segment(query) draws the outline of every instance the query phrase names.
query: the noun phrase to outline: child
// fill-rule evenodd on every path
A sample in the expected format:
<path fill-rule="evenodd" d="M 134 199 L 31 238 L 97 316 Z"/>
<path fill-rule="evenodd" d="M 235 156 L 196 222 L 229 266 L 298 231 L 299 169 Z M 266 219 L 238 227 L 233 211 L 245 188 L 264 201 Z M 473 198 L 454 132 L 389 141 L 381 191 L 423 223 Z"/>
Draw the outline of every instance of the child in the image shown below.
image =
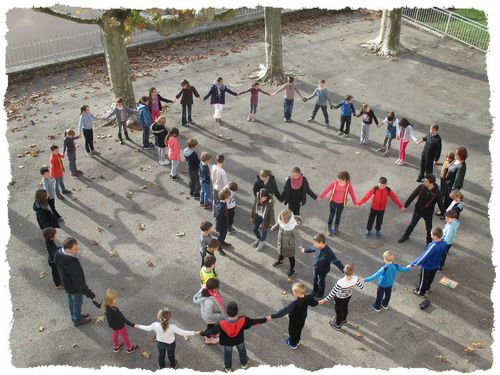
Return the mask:
<path fill-rule="evenodd" d="M 290 122 L 291 120 L 294 103 L 294 97 L 296 92 L 303 101 L 304 98 L 299 91 L 296 86 L 294 82 L 294 77 L 290 76 L 288 78 L 288 82 L 279 89 L 270 95 L 273 96 L 278 93 L 284 90 L 284 100 L 283 104 L 284 110 L 284 122 Z"/>
<path fill-rule="evenodd" d="M 57 267 L 54 262 L 54 256 L 58 249 L 58 248 L 55 242 L 56 229 L 51 227 L 46 227 L 42 232 L 44 238 L 46 243 L 46 247 L 48 255 L 48 263 L 51 269 L 52 276 L 54 284 L 56 288 L 62 288 L 60 275 Z"/>
<path fill-rule="evenodd" d="M 277 267 L 282 264 L 285 257 L 289 258 L 290 266 L 288 276 L 291 277 L 295 272 L 294 268 L 295 266 L 295 252 L 296 244 L 300 239 L 300 235 L 297 228 L 301 222 L 301 218 L 298 216 L 294 216 L 292 211 L 288 209 L 284 209 L 280 213 L 276 224 L 270 228 L 274 231 L 279 228 L 278 234 L 277 247 L 279 254 L 278 259 L 273 263 L 273 267 Z"/>
<path fill-rule="evenodd" d="M 244 369 L 248 368 L 249 360 L 246 351 L 244 340 L 244 330 L 248 329 L 255 325 L 265 323 L 271 320 L 267 318 L 253 319 L 243 316 L 238 316 L 238 305 L 232 301 L 228 303 L 226 310 L 227 318 L 218 322 L 213 328 L 203 331 L 199 335 L 204 336 L 220 333 L 219 344 L 224 347 L 224 366 L 226 372 L 232 372 L 232 355 L 233 347 L 236 346 L 239 354 L 241 367 Z"/>
<path fill-rule="evenodd" d="M 313 236 L 313 246 L 307 249 L 303 248 L 301 249 L 303 254 L 314 252 L 313 263 L 313 270 L 314 274 L 312 295 L 316 298 L 323 298 L 325 287 L 325 279 L 330 270 L 330 263 L 334 263 L 340 271 L 344 272 L 344 266 L 340 260 L 336 257 L 331 248 L 327 245 L 325 236 L 321 233 L 318 233 Z"/>
<path fill-rule="evenodd" d="M 307 196 L 308 194 L 312 199 L 319 200 L 318 196 L 311 190 L 309 183 L 307 179 L 301 172 L 300 167 L 294 167 L 291 174 L 285 182 L 284 189 L 281 195 L 281 197 L 285 206 L 288 205 L 288 207 L 295 215 L 299 215 L 301 206 L 305 205 Z"/>
<path fill-rule="evenodd" d="M 316 101 L 315 106 L 311 115 L 307 122 L 311 122 L 314 121 L 316 115 L 320 107 L 324 115 L 325 123 L 325 127 L 329 127 L 329 118 L 327 110 L 327 101 L 331 108 L 333 108 L 333 104 L 328 96 L 328 92 L 325 87 L 326 83 L 324 79 L 319 81 L 319 87 L 315 89 L 313 93 L 308 97 L 303 99 L 304 103 L 316 96 Z"/>
<path fill-rule="evenodd" d="M 236 231 L 233 226 L 234 222 L 235 214 L 236 203 L 235 194 L 238 189 L 238 184 L 235 182 L 229 182 L 229 183 L 226 187 L 229 189 L 231 194 L 229 198 L 227 203 L 228 213 L 228 234 L 232 234 Z"/>
<path fill-rule="evenodd" d="M 239 95 L 241 95 L 249 92 L 251 93 L 250 102 L 250 111 L 248 116 L 247 117 L 247 121 L 252 121 L 252 122 L 256 120 L 256 114 L 258 103 L 258 98 L 259 92 L 269 96 L 271 95 L 260 88 L 260 84 L 259 82 L 255 82 L 251 84 L 251 88 L 245 91 L 239 93 Z"/>
<path fill-rule="evenodd" d="M 389 302 L 391 297 L 392 287 L 396 279 L 397 272 L 407 272 L 411 269 L 408 267 L 403 267 L 398 264 L 393 264 L 394 258 L 394 253 L 391 251 L 385 251 L 383 254 L 385 265 L 372 275 L 364 279 L 364 282 L 367 283 L 377 279 L 378 288 L 377 286 L 376 302 L 371 304 L 371 306 L 375 311 L 380 312 L 382 306 L 385 310 L 389 308 Z"/>
<path fill-rule="evenodd" d="M 253 223 L 252 230 L 256 237 L 256 240 L 251 245 L 252 247 L 257 248 L 257 251 L 261 251 L 266 244 L 267 231 L 271 226 L 274 219 L 273 202 L 272 195 L 268 193 L 267 189 L 263 188 L 259 192 L 255 197 L 255 201 L 252 208 L 251 217 Z"/>
<path fill-rule="evenodd" d="M 261 188 L 266 188 L 278 201 L 283 202 L 283 198 L 277 186 L 275 177 L 272 173 L 272 171 L 267 169 L 262 169 L 257 176 L 253 186 L 253 192 L 254 196 L 259 192 Z M 298 172 L 297 177 L 300 177 L 300 172 Z M 300 207 L 300 202 L 299 205 Z"/>
<path fill-rule="evenodd" d="M 207 254 L 207 248 L 211 240 L 217 240 L 218 236 L 217 232 L 213 231 L 213 226 L 211 222 L 207 221 L 202 221 L 200 225 L 201 234 L 200 235 L 200 247 L 199 251 L 202 259 L 202 267 L 204 264 L 204 259 Z M 213 255 L 213 251 L 209 254 Z"/>
<path fill-rule="evenodd" d="M 77 169 L 76 164 L 76 148 L 74 140 L 79 137 L 75 137 L 75 130 L 69 129 L 65 131 L 64 135 L 63 152 L 63 156 L 67 153 L 71 175 L 73 177 L 77 178 L 79 174 L 83 173 Z"/>
<path fill-rule="evenodd" d="M 442 165 L 441 169 L 440 178 L 440 190 L 442 195 L 444 196 L 445 190 L 445 179 L 449 166 L 453 163 L 455 159 L 455 155 L 453 151 L 452 152 L 448 152 L 445 160 Z M 438 216 L 441 214 L 440 212 Z"/>
<path fill-rule="evenodd" d="M 304 326 L 307 316 L 307 311 L 309 306 L 314 307 L 318 305 L 318 301 L 311 295 L 305 295 L 305 287 L 303 283 L 294 283 L 292 287 L 292 293 L 297 299 L 289 304 L 287 306 L 270 316 L 271 319 L 275 319 L 280 318 L 286 315 L 289 315 L 289 323 L 288 330 L 289 336 L 284 342 L 291 348 L 295 350 L 300 343 L 302 330 Z"/>
<path fill-rule="evenodd" d="M 362 199 L 358 202 L 357 207 L 359 207 L 369 200 L 372 195 L 373 197 L 365 234 L 367 239 L 370 235 L 376 217 L 376 223 L 375 228 L 377 237 L 381 237 L 381 227 L 388 199 L 389 196 L 402 212 L 406 211 L 406 210 L 393 191 L 387 185 L 387 177 L 380 177 L 378 185 L 370 189 Z"/>
<path fill-rule="evenodd" d="M 149 108 L 151 115 L 151 120 L 154 121 L 160 116 L 163 109 L 162 108 L 161 102 L 170 103 L 175 103 L 175 100 L 171 100 L 163 98 L 161 95 L 160 96 L 156 87 L 151 87 L 149 91 Z M 170 107 L 166 106 L 166 110 Z"/>
<path fill-rule="evenodd" d="M 83 130 L 83 134 L 85 141 L 85 149 L 87 154 L 94 155 L 99 154 L 94 149 L 93 141 L 94 143 L 93 134 L 93 121 L 98 118 L 91 113 L 90 114 L 90 109 L 88 105 L 81 105 L 81 111 L 79 121 L 79 126 L 78 137 L 80 137 Z"/>
<path fill-rule="evenodd" d="M 215 238 L 211 238 L 207 243 L 203 250 L 201 254 L 202 262 L 201 267 L 204 267 L 205 261 L 205 259 L 208 255 L 215 256 L 215 251 L 219 251 L 220 245 L 219 241 Z M 225 252 L 221 252 L 221 255 L 225 255 Z M 217 235 L 219 234 L 216 232 L 211 232 Z"/>
<path fill-rule="evenodd" d="M 234 92 L 224 85 L 223 79 L 222 77 L 218 77 L 211 87 L 207 95 L 202 99 L 205 100 L 210 96 L 210 104 L 214 106 L 214 113 L 213 117 L 216 122 L 220 122 L 221 120 L 223 110 L 225 102 L 225 94 L 226 92 L 234 96 L 238 96 L 238 93 Z"/>
<path fill-rule="evenodd" d="M 460 190 L 452 190 L 450 193 L 449 197 L 450 197 L 452 201 L 448 207 L 446 208 L 446 212 L 453 210 L 457 211 L 457 220 L 459 220 L 460 214 L 463 210 L 463 201 L 464 197 Z"/>
<path fill-rule="evenodd" d="M 102 309 L 105 313 L 108 325 L 113 331 L 112 340 L 114 347 L 113 352 L 118 353 L 123 345 L 125 343 L 126 351 L 127 353 L 131 353 L 138 349 L 139 345 L 134 345 L 129 342 L 126 324 L 131 327 L 135 327 L 134 323 L 127 320 L 117 306 L 119 296 L 117 291 L 112 289 L 107 289 L 104 295 L 103 300 L 101 303 L 94 301 L 93 302 L 96 307 Z M 118 337 L 122 336 L 123 343 L 119 343 Z"/>
<path fill-rule="evenodd" d="M 65 170 L 63 165 L 62 158 L 64 158 L 64 155 L 59 153 L 59 149 L 57 145 L 52 145 L 50 149 L 51 153 L 49 160 L 49 165 L 50 167 L 49 172 L 51 177 L 55 179 L 55 187 L 56 193 L 59 198 L 63 195 L 60 194 L 71 194 L 72 192 L 66 189 L 64 184 L 63 175 Z"/>
<path fill-rule="evenodd" d="M 400 142 L 400 147 L 399 156 L 395 163 L 396 165 L 401 166 L 405 165 L 406 153 L 406 149 L 408 145 L 411 137 L 416 144 L 417 140 L 414 134 L 412 126 L 406 118 L 401 118 L 399 122 L 399 127 L 397 133 L 397 138 Z"/>
<path fill-rule="evenodd" d="M 57 211 L 55 207 L 56 186 L 56 182 L 54 178 L 50 177 L 49 169 L 47 167 L 43 167 L 39 170 L 42 176 L 41 183 L 44 189 L 47 193 L 48 200 L 48 204 L 54 215 L 59 222 L 64 222 L 64 220 Z M 64 200 L 65 199 L 62 195 L 58 195 L 59 198 Z"/>
<path fill-rule="evenodd" d="M 59 222 L 49 206 L 49 197 L 45 189 L 38 189 L 35 194 L 35 201 L 33 204 L 33 210 L 36 214 L 36 220 L 41 230 L 43 230 L 46 228 L 59 228 Z"/>
<path fill-rule="evenodd" d="M 207 152 L 203 152 L 200 156 L 200 167 L 199 171 L 200 187 L 200 207 L 205 209 L 212 210 L 213 207 L 210 201 L 210 196 L 212 189 L 210 171 L 210 167 L 211 155 Z"/>
<path fill-rule="evenodd" d="M 443 231 L 443 241 L 446 242 L 447 246 L 442 258 L 439 269 L 441 272 L 444 267 L 446 258 L 449 251 L 452 246 L 456 236 L 457 231 L 460 225 L 460 221 L 458 219 L 458 212 L 453 209 L 445 212 L 445 218 L 446 224 Z"/>
<path fill-rule="evenodd" d="M 200 183 L 199 174 L 200 160 L 196 151 L 195 152 L 195 148 L 198 144 L 198 140 L 192 138 L 187 141 L 187 147 L 183 150 L 183 154 L 185 158 L 188 165 L 190 197 L 199 200 L 200 196 Z"/>
<path fill-rule="evenodd" d="M 216 164 L 211 167 L 211 179 L 213 190 L 213 206 L 214 208 L 218 200 L 219 193 L 221 189 L 228 185 L 228 179 L 225 171 L 223 167 L 224 162 L 225 158 L 223 154 L 218 154 L 216 158 Z"/>
<path fill-rule="evenodd" d="M 231 191 L 227 188 L 223 188 L 219 194 L 219 201 L 215 204 L 216 226 L 216 230 L 219 234 L 218 241 L 219 239 L 220 245 L 219 251 L 224 256 L 223 246 L 230 247 L 231 245 L 225 241 L 228 229 L 229 223 L 229 214 L 227 206 L 227 202 L 231 196 Z"/>
<path fill-rule="evenodd" d="M 143 136 L 142 134 L 143 145 L 143 149 L 151 149 L 155 147 L 149 140 L 149 134 L 150 128 L 153 123 L 149 106 L 149 96 L 142 96 L 136 108 L 138 113 L 138 121 L 142 126 Z"/>
<path fill-rule="evenodd" d="M 352 118 L 352 114 L 355 114 L 356 111 L 352 102 L 354 97 L 351 95 L 346 95 L 345 99 L 332 107 L 336 109 L 341 108 L 340 128 L 337 134 L 340 136 L 347 137 L 350 131 L 350 126 Z M 343 130 L 345 125 L 345 131 Z"/>
<path fill-rule="evenodd" d="M 437 166 L 440 156 L 441 156 L 442 142 L 440 135 L 438 133 L 440 127 L 436 124 L 432 124 L 429 129 L 429 134 L 424 136 L 416 142 L 416 144 L 425 143 L 421 156 L 421 160 L 420 171 L 416 180 L 416 182 L 422 183 L 426 174 L 433 174 L 434 170 L 434 166 Z"/>
<path fill-rule="evenodd" d="M 199 274 L 200 276 L 201 286 L 205 285 L 208 279 L 217 277 L 217 274 L 215 270 L 216 263 L 216 259 L 215 256 L 211 255 L 206 255 L 204 259 L 204 265 L 200 270 Z"/>
<path fill-rule="evenodd" d="M 346 171 L 341 171 L 337 176 L 337 178 L 319 195 L 319 200 L 323 199 L 331 190 L 328 200 L 329 202 L 330 212 L 328 220 L 328 230 L 330 234 L 337 235 L 342 213 L 344 208 L 347 204 L 348 199 L 348 195 L 350 195 L 354 205 L 358 204 L 350 179 L 350 174 Z M 335 225 L 332 229 L 332 224 L 335 217 Z"/>
<path fill-rule="evenodd" d="M 194 126 L 195 122 L 192 119 L 192 106 L 194 101 L 193 98 L 193 94 L 197 98 L 201 100 L 200 96 L 195 87 L 190 85 L 190 83 L 185 79 L 183 79 L 180 84 L 181 86 L 181 91 L 176 95 L 176 99 L 179 99 L 182 95 L 182 98 L 180 102 L 182 106 L 182 115 L 181 119 L 182 123 L 182 126 L 187 126 L 188 123 Z"/>
<path fill-rule="evenodd" d="M 135 324 L 134 327 L 148 332 L 153 331 L 156 333 L 156 337 L 158 353 L 158 368 L 161 369 L 165 368 L 165 357 L 168 356 L 170 367 L 174 369 L 177 368 L 178 362 L 175 358 L 175 334 L 183 336 L 189 336 L 200 335 L 200 331 L 190 331 L 184 330 L 169 322 L 172 316 L 171 312 L 168 308 L 164 308 L 160 309 L 157 315 L 158 322 L 154 322 L 148 326 Z"/>
<path fill-rule="evenodd" d="M 395 117 L 395 113 L 392 111 L 387 114 L 387 115 L 382 124 L 376 126 L 378 128 L 384 124 L 387 126 L 382 146 L 376 151 L 383 152 L 385 156 L 390 156 L 390 150 L 391 144 L 393 139 L 396 138 L 397 130 L 399 126 L 399 119 Z"/>
<path fill-rule="evenodd" d="M 427 247 L 423 253 L 408 266 L 411 267 L 415 267 L 419 265 L 421 266 L 420 279 L 418 285 L 413 291 L 414 294 L 423 297 L 427 291 L 429 291 L 431 285 L 434 279 L 436 272 L 440 268 L 442 260 L 447 248 L 447 243 L 442 240 L 443 234 L 442 228 L 434 227 L 431 231 L 432 242 L 428 243 Z"/>
<path fill-rule="evenodd" d="M 354 274 L 354 266 L 351 264 L 347 264 L 344 268 L 344 277 L 338 280 L 334 287 L 327 296 L 327 297 L 318 303 L 322 305 L 334 297 L 335 305 L 335 320 L 332 319 L 329 323 L 334 329 L 340 330 L 343 324 L 347 324 L 348 306 L 352 293 L 352 288 L 356 286 L 361 289 L 364 287 L 363 280 Z"/>
<path fill-rule="evenodd" d="M 170 163 L 169 159 L 165 160 L 166 146 L 166 138 L 169 132 L 165 126 L 166 122 L 166 116 L 161 116 L 151 125 L 150 129 L 155 137 L 155 145 L 158 151 L 159 165 L 167 165 Z"/>
<path fill-rule="evenodd" d="M 377 126 L 379 124 L 378 120 L 373 111 L 368 104 L 363 104 L 358 115 L 356 117 L 362 116 L 361 130 L 360 135 L 360 139 L 359 144 L 367 144 L 369 137 L 369 130 L 373 120 Z"/>
<path fill-rule="evenodd" d="M 116 120 L 118 127 L 118 136 L 120 144 L 122 145 L 124 144 L 122 136 L 122 129 L 123 129 L 126 140 L 131 141 L 128 134 L 127 127 L 127 121 L 128 117 L 127 114 L 132 114 L 137 113 L 137 110 L 132 109 L 125 106 L 122 98 L 117 98 L 114 110 L 111 113 L 104 117 L 104 120 L 110 119 L 114 115 L 116 116 Z"/>
<path fill-rule="evenodd" d="M 181 180 L 180 176 L 178 176 L 177 171 L 180 161 L 180 146 L 177 138 L 179 134 L 179 130 L 174 127 L 169 131 L 165 141 L 165 146 L 168 146 L 168 157 L 171 161 L 171 167 L 170 178 L 176 180 Z"/>
<path fill-rule="evenodd" d="M 218 301 L 217 298 L 212 295 L 211 292 L 219 289 L 219 280 L 215 278 L 210 278 L 206 283 L 193 297 L 193 302 L 200 305 L 202 319 L 207 323 L 206 330 L 209 330 L 215 326 L 217 322 L 218 322 L 226 317 L 223 304 Z M 220 341 L 218 335 L 205 336 L 205 338 L 205 344 L 216 344 Z"/>

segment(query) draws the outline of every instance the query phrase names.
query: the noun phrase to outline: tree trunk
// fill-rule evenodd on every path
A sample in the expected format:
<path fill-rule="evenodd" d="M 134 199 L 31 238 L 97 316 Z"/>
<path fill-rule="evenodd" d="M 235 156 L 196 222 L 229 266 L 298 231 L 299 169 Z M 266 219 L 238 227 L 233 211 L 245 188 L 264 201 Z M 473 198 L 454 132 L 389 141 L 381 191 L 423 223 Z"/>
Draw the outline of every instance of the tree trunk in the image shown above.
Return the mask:
<path fill-rule="evenodd" d="M 401 20 L 401 9 L 395 9 L 391 10 L 383 10 L 380 32 L 377 38 L 366 42 L 360 45 L 373 53 L 386 56 L 395 56 L 407 52 L 408 49 L 403 46 L 400 42 Z"/>
<path fill-rule="evenodd" d="M 282 55 L 282 45 L 281 22 L 281 8 L 264 7 L 265 17 L 265 36 L 266 58 L 266 66 L 260 74 L 259 80 L 271 83 L 272 84 L 281 84 L 285 83 L 286 79 L 284 71 Z"/>

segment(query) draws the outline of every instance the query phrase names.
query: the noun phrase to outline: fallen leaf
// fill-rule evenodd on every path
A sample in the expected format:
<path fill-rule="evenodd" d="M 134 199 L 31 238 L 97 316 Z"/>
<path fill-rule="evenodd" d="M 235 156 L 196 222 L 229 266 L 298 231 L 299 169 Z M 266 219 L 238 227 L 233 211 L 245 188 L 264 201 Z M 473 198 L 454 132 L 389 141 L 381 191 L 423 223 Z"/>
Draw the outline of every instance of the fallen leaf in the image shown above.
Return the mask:
<path fill-rule="evenodd" d="M 152 337 L 150 338 L 152 342 L 158 341 L 157 340 L 157 339 L 156 335 L 152 335 L 154 336 L 150 336 Z"/>
<path fill-rule="evenodd" d="M 78 347 L 78 344 L 77 343 L 73 343 L 72 346 L 72 348 L 74 348 Z"/>
<path fill-rule="evenodd" d="M 42 271 L 41 273 L 40 271 L 39 277 L 42 278 L 43 278 L 48 275 L 48 272 L 44 271 Z"/>
<path fill-rule="evenodd" d="M 140 223 L 139 222 L 138 227 L 141 231 L 144 231 L 146 226 L 145 225 L 144 223 Z"/>
<path fill-rule="evenodd" d="M 287 283 L 292 283 L 293 281 L 291 277 L 288 277 L 287 279 Z"/>
<path fill-rule="evenodd" d="M 358 339 L 362 337 L 364 337 L 362 336 L 364 335 L 359 332 L 355 332 L 352 334 L 354 338 Z"/>
<path fill-rule="evenodd" d="M 152 268 L 154 267 L 154 263 L 150 260 L 148 260 L 147 259 L 146 264 L 148 267 Z"/>
<path fill-rule="evenodd" d="M 486 348 L 485 347 L 485 345 L 479 342 L 472 342 L 471 346 L 476 349 Z"/>
<path fill-rule="evenodd" d="M 287 291 L 283 290 L 281 293 L 281 295 L 283 298 L 287 298 L 288 294 Z"/>
<path fill-rule="evenodd" d="M 140 188 L 144 190 L 148 189 L 148 186 L 147 185 L 144 185 Z"/>
<path fill-rule="evenodd" d="M 103 228 L 99 227 L 97 228 L 98 232 L 102 233 L 104 230 Z"/>
<path fill-rule="evenodd" d="M 142 352 L 141 355 L 143 358 L 150 359 L 151 357 L 151 352 Z"/>
<path fill-rule="evenodd" d="M 45 327 L 41 326 L 39 326 L 38 330 L 39 332 L 43 332 L 45 329 Z"/>
<path fill-rule="evenodd" d="M 98 242 L 96 240 L 92 239 L 91 238 L 90 243 L 91 245 L 98 246 Z"/>
<path fill-rule="evenodd" d="M 189 337 L 187 336 L 183 336 L 184 338 L 184 340 L 189 341 Z"/>
<path fill-rule="evenodd" d="M 185 232 L 178 232 L 180 231 L 176 232 L 176 237 L 185 237 Z"/>
<path fill-rule="evenodd" d="M 464 352 L 467 353 L 471 353 L 475 351 L 475 350 L 474 348 L 466 347 L 465 349 L 464 347 Z"/>
<path fill-rule="evenodd" d="M 440 361 L 445 363 L 448 362 L 447 357 L 443 355 L 439 355 L 435 356 L 436 359 Z"/>
<path fill-rule="evenodd" d="M 95 316 L 95 321 L 96 323 L 100 323 L 104 321 L 105 317 L 106 316 L 97 316 L 96 318 Z"/>
<path fill-rule="evenodd" d="M 118 252 L 115 250 L 111 251 L 109 251 L 109 256 L 112 257 L 116 257 L 118 256 Z"/>
<path fill-rule="evenodd" d="M 132 198 L 133 194 L 134 193 L 130 191 L 126 191 L 125 194 L 126 197 L 128 198 Z"/>
<path fill-rule="evenodd" d="M 110 228 L 114 225 L 112 224 L 107 224 L 107 227 Z"/>
<path fill-rule="evenodd" d="M 115 196 L 113 195 L 116 193 L 111 192 L 106 195 L 109 197 Z"/>

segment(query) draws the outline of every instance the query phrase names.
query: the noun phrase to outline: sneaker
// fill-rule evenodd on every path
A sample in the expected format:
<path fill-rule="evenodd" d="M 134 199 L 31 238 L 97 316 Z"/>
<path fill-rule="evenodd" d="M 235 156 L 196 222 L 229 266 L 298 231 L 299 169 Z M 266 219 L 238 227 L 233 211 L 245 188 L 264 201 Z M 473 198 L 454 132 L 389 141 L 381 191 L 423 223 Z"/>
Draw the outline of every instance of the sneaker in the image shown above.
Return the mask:
<path fill-rule="evenodd" d="M 83 318 L 87 318 L 91 315 L 87 313 L 84 313 L 80 315 L 82 319 Z"/>
<path fill-rule="evenodd" d="M 337 235 L 337 233 L 338 231 L 336 227 L 332 227 L 330 233 L 333 235 Z"/>
<path fill-rule="evenodd" d="M 387 305 L 382 305 L 384 304 L 380 305 L 386 310 L 390 309 L 389 308 L 389 306 Z"/>
<path fill-rule="evenodd" d="M 347 320 L 343 320 L 342 323 L 343 324 L 347 324 Z"/>
<path fill-rule="evenodd" d="M 199 204 L 200 208 L 205 208 L 205 204 L 201 203 Z"/>
<path fill-rule="evenodd" d="M 113 348 L 113 351 L 114 353 L 118 353 L 121 349 L 121 348 L 123 345 L 121 342 L 120 345 L 117 347 Z"/>
<path fill-rule="evenodd" d="M 63 217 L 59 217 L 58 219 L 57 217 L 57 221 L 60 223 L 64 223 L 64 218 Z"/>
<path fill-rule="evenodd" d="M 131 353 L 138 349 L 140 347 L 137 345 L 131 345 L 133 346 L 129 348 L 125 351 L 130 354 Z"/>
<path fill-rule="evenodd" d="M 71 173 L 71 176 L 75 178 L 78 178 L 79 177 L 78 173 Z"/>
<path fill-rule="evenodd" d="M 400 160 L 399 158 L 395 160 L 394 163 L 395 164 L 399 164 L 397 163 L 401 162 L 401 158 Z"/>
<path fill-rule="evenodd" d="M 380 307 L 379 309 L 376 308 L 374 303 L 371 304 L 372 309 L 376 311 L 377 312 L 381 312 L 381 311 Z"/>
<path fill-rule="evenodd" d="M 365 233 L 365 237 L 367 238 L 371 236 L 371 231 L 370 230 L 366 230 Z"/>
<path fill-rule="evenodd" d="M 85 317 L 87 318 L 81 318 L 79 321 L 75 322 L 74 321 L 74 326 L 76 327 L 87 324 L 91 322 L 91 318 L 89 317 Z"/>
<path fill-rule="evenodd" d="M 284 263 L 282 261 L 278 261 L 278 260 L 272 264 L 273 267 L 277 267 L 282 264 Z"/>
<path fill-rule="evenodd" d="M 376 150 L 379 152 L 384 152 L 385 149 L 384 148 L 380 148 Z"/>
<path fill-rule="evenodd" d="M 337 325 L 333 320 L 330 320 L 329 323 L 329 325 L 333 328 L 337 330 L 341 330 L 341 325 Z"/>
<path fill-rule="evenodd" d="M 120 139 L 119 142 L 122 146 L 124 144 L 123 140 Z"/>
<path fill-rule="evenodd" d="M 69 190 L 66 189 L 62 191 L 62 194 L 68 195 L 66 194 L 71 194 L 73 193 Z"/>
<path fill-rule="evenodd" d="M 254 241 L 251 245 L 253 248 L 257 248 L 258 244 L 259 246 L 260 240 L 258 239 Z"/>
<path fill-rule="evenodd" d="M 228 373 L 233 372 L 233 369 L 231 368 L 224 368 L 225 372 Z"/>
<path fill-rule="evenodd" d="M 200 199 L 200 196 L 198 195 L 193 195 L 193 199 L 198 200 Z"/>
<path fill-rule="evenodd" d="M 285 344 L 289 346 L 290 348 L 294 350 L 297 349 L 297 345 L 293 345 L 290 343 L 290 339 L 288 337 L 285 341 Z"/>
<path fill-rule="evenodd" d="M 247 121 L 251 121 L 251 119 L 252 119 L 250 115 L 247 116 Z"/>
<path fill-rule="evenodd" d="M 326 128 L 330 127 L 329 126 L 329 123 L 325 123 L 324 126 Z"/>
<path fill-rule="evenodd" d="M 408 240 L 410 238 L 406 236 L 403 236 L 398 239 L 398 243 L 402 243 Z"/>
<path fill-rule="evenodd" d="M 152 149 L 155 147 L 150 145 L 148 146 L 143 146 L 143 149 L 146 150 Z"/>
<path fill-rule="evenodd" d="M 288 119 L 286 118 L 283 119 L 285 120 L 283 121 L 288 122 Z"/>
<path fill-rule="evenodd" d="M 295 271 L 293 270 L 289 270 L 289 273 L 288 271 L 287 276 L 291 277 L 292 276 L 294 275 Z"/>
<path fill-rule="evenodd" d="M 125 139 L 128 141 L 132 141 L 132 139 L 127 135 L 126 134 Z"/>
<path fill-rule="evenodd" d="M 384 152 L 384 156 L 387 157 L 391 156 L 390 155 L 390 153 L 391 152 L 388 151 Z"/>
<path fill-rule="evenodd" d="M 231 234 L 236 232 L 237 231 L 233 228 L 235 227 L 230 226 L 232 227 L 229 227 L 228 232 L 229 233 Z"/>
<path fill-rule="evenodd" d="M 226 254 L 226 253 L 221 247 L 219 250 L 220 255 L 225 256 Z"/>
<path fill-rule="evenodd" d="M 65 200 L 64 196 L 61 194 L 57 194 L 57 198 L 61 200 Z"/>
<path fill-rule="evenodd" d="M 349 133 L 344 133 L 342 136 L 342 137 L 347 138 Z"/>
<path fill-rule="evenodd" d="M 302 345 L 301 344 L 301 341 L 300 340 L 295 344 L 298 346 Z"/>
<path fill-rule="evenodd" d="M 213 210 L 213 207 L 211 203 L 204 205 L 204 208 L 208 210 Z"/>
<path fill-rule="evenodd" d="M 76 173 L 79 174 L 84 174 L 84 172 L 80 170 L 77 170 Z"/>
<path fill-rule="evenodd" d="M 313 122 L 314 120 L 315 119 L 311 117 L 306 121 L 309 123 Z"/>
<path fill-rule="evenodd" d="M 423 178 L 420 178 L 420 177 L 416 179 L 416 182 L 421 183 L 423 182 Z"/>
<path fill-rule="evenodd" d="M 425 293 L 423 294 L 419 293 L 421 292 L 416 289 L 414 289 L 413 292 L 414 294 L 420 297 L 424 297 Z"/>
<path fill-rule="evenodd" d="M 179 175 L 171 176 L 170 174 L 170 178 L 174 180 L 181 180 L 181 177 L 177 176 Z"/>
<path fill-rule="evenodd" d="M 187 122 L 192 125 L 196 125 L 196 122 L 191 120 Z"/>
<path fill-rule="evenodd" d="M 169 366 L 173 369 L 176 369 L 178 366 L 178 362 L 176 359 L 174 365 Z"/>
<path fill-rule="evenodd" d="M 376 237 L 381 237 L 381 231 L 380 230 L 376 230 Z"/>
<path fill-rule="evenodd" d="M 404 166 L 405 164 L 405 162 L 404 161 L 400 161 L 396 164 L 399 166 Z"/>
<path fill-rule="evenodd" d="M 266 241 L 260 241 L 257 247 L 257 251 L 261 251 L 266 244 Z"/>
<path fill-rule="evenodd" d="M 241 368 L 243 369 L 247 369 L 249 366 L 249 359 L 246 363 L 242 364 L 241 363 Z"/>
<path fill-rule="evenodd" d="M 345 134 L 341 131 L 338 131 L 337 135 L 342 136 Z"/>

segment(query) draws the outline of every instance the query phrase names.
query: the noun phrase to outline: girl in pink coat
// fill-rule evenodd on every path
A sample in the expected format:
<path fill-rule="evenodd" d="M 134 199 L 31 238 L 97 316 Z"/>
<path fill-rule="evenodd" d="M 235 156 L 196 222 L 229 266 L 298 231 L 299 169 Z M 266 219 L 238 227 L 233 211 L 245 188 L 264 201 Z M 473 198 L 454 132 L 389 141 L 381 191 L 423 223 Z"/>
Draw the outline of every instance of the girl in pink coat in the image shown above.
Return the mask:
<path fill-rule="evenodd" d="M 168 156 L 171 161 L 171 169 L 170 178 L 175 180 L 179 180 L 181 178 L 177 175 L 177 171 L 180 161 L 180 146 L 177 138 L 179 134 L 179 130 L 175 127 L 170 130 L 168 134 L 165 142 L 168 149 Z"/>

